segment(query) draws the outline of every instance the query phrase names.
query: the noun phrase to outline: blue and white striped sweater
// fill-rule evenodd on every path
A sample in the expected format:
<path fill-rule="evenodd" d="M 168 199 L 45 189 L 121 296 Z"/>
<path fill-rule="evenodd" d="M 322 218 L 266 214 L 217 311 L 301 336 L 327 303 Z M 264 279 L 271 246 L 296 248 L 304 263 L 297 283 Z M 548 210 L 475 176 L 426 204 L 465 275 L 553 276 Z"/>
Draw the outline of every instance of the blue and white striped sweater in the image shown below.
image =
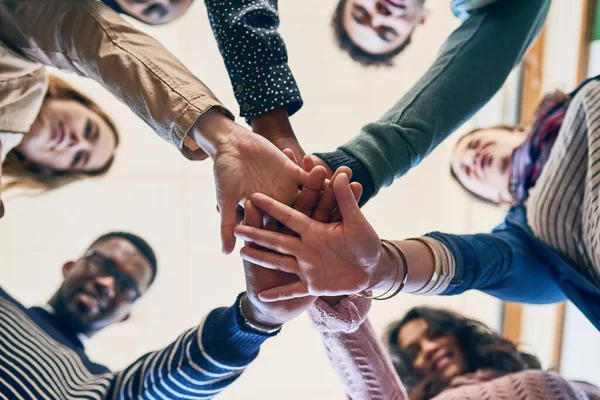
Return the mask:
<path fill-rule="evenodd" d="M 93 363 L 87 358 L 79 341 L 62 333 L 52 322 L 52 317 L 40 308 L 26 309 L 0 288 L 0 399 L 173 399 L 210 399 L 238 378 L 249 363 L 257 356 L 260 346 L 269 336 L 242 331 L 238 325 L 235 307 L 214 309 L 199 327 L 186 331 L 165 349 L 146 354 L 122 371 L 113 373 L 104 367 Z"/>

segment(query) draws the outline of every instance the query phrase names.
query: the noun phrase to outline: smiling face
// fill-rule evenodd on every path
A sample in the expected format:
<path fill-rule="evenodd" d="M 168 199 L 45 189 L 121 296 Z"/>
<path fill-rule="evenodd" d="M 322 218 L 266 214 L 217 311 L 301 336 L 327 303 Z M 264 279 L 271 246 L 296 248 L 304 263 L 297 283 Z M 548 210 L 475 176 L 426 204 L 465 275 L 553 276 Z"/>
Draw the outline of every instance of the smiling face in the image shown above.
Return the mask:
<path fill-rule="evenodd" d="M 75 100 L 47 97 L 44 101 L 39 113 L 28 134 L 23 139 L 17 148 L 24 157 L 27 162 L 33 166 L 46 168 L 53 171 L 64 172 L 78 172 L 87 173 L 100 170 L 108 164 L 114 155 L 117 144 L 115 133 L 103 118 L 93 111 Z"/>
<path fill-rule="evenodd" d="M 496 204 L 511 204 L 513 199 L 509 189 L 511 164 L 513 151 L 526 140 L 527 134 L 524 130 L 511 130 L 496 128 L 489 128 L 476 131 L 462 138 L 456 145 L 451 163 L 451 168 L 461 185 L 471 192 Z"/>
<path fill-rule="evenodd" d="M 347 0 L 343 9 L 342 22 L 344 30 L 352 42 L 366 53 L 377 55 L 391 53 L 400 47 L 406 42 L 417 25 L 425 22 L 427 12 L 423 6 L 424 0 Z"/>
<path fill-rule="evenodd" d="M 135 301 L 147 290 L 150 285 L 152 277 L 152 268 L 147 258 L 130 242 L 121 238 L 113 238 L 98 243 L 90 248 L 84 257 L 77 261 L 67 263 L 63 268 L 64 281 L 55 297 L 54 307 L 57 314 L 74 332 L 90 334 L 110 325 L 123 320 L 127 318 Z"/>
<path fill-rule="evenodd" d="M 410 357 L 412 361 L 412 368 L 423 377 L 429 377 L 433 375 L 439 375 L 444 381 L 448 381 L 453 378 L 467 372 L 468 366 L 466 356 L 460 346 L 458 339 L 453 335 L 445 335 L 431 329 L 425 319 L 421 318 L 417 318 L 406 323 L 398 332 L 397 343 Z"/>

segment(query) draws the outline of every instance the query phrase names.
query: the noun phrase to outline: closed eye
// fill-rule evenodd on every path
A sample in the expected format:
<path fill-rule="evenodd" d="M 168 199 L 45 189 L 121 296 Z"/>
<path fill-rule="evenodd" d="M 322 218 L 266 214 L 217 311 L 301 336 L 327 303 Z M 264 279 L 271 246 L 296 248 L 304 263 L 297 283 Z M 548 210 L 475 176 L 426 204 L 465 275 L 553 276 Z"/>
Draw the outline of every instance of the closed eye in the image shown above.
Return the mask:
<path fill-rule="evenodd" d="M 71 166 L 73 168 L 84 168 L 87 164 L 89 161 L 90 157 L 90 153 L 86 151 L 82 150 L 76 153 L 72 161 Z"/>
<path fill-rule="evenodd" d="M 352 16 L 352 17 L 358 24 L 363 25 L 369 25 L 370 23 L 371 18 L 368 12 L 364 7 L 357 5 L 355 5 L 353 9 Z"/>

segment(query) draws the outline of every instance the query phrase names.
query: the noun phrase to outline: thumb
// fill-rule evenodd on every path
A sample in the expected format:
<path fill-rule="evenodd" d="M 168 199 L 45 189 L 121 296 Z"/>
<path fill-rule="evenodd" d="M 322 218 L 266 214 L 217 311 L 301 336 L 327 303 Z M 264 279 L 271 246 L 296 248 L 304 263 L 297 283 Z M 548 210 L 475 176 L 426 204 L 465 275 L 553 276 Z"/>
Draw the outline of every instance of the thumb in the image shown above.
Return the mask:
<path fill-rule="evenodd" d="M 357 204 L 355 194 L 350 186 L 349 179 L 345 172 L 338 175 L 333 183 L 333 188 L 336 200 L 344 222 L 353 223 L 359 222 L 364 220 L 364 217 Z"/>

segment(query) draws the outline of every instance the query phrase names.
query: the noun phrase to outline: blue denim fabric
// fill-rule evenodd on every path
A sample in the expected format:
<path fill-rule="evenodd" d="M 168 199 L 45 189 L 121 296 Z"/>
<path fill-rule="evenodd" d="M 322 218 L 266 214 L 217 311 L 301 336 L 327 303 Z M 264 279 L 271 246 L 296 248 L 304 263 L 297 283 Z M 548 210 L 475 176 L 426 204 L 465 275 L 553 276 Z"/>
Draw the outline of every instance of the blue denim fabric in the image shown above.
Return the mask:
<path fill-rule="evenodd" d="M 427 235 L 444 243 L 454 255 L 456 264 L 456 272 L 454 278 L 443 295 L 456 295 L 472 289 L 480 290 L 502 300 L 535 304 L 555 303 L 569 299 L 580 309 L 598 330 L 600 330 L 600 288 L 595 287 L 591 282 L 545 244 L 535 238 L 527 223 L 525 208 L 519 205 L 510 211 L 503 223 L 487 234 L 465 235 L 456 235 L 434 232 Z"/>

